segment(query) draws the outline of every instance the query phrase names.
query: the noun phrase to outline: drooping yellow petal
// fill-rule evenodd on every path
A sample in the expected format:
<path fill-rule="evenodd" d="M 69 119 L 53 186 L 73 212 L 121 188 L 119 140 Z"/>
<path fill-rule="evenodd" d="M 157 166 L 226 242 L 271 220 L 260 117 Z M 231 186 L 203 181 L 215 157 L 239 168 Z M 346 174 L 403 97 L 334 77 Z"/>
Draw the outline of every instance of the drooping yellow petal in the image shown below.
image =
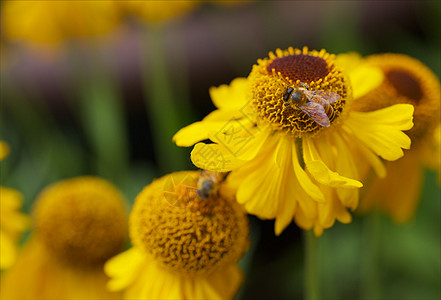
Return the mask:
<path fill-rule="evenodd" d="M 280 235 L 285 228 L 291 223 L 294 217 L 298 202 L 297 198 L 302 191 L 295 177 L 294 170 L 292 167 L 292 153 L 295 149 L 287 138 L 283 137 L 279 142 L 276 151 L 276 164 L 280 170 L 281 180 L 278 193 L 273 196 L 277 199 L 277 213 L 274 230 L 276 235 Z"/>
<path fill-rule="evenodd" d="M 401 130 L 408 130 L 413 127 L 412 116 L 415 107 L 409 104 L 398 104 L 380 110 L 369 112 L 352 112 L 344 125 L 351 129 L 354 137 L 362 142 L 376 154 L 387 160 L 395 160 L 403 156 L 402 148 L 406 149 L 410 149 L 410 138 Z"/>
<path fill-rule="evenodd" d="M 336 160 L 336 169 L 339 174 L 344 174 L 350 178 L 359 179 L 359 176 L 356 164 L 349 149 L 347 145 L 340 136 L 341 135 L 333 134 L 333 139 L 336 145 L 338 154 Z M 358 206 L 359 196 L 359 190 L 357 189 L 337 188 L 336 192 L 341 202 L 345 207 L 350 207 L 353 211 Z"/>
<path fill-rule="evenodd" d="M 227 123 L 219 130 L 215 132 L 210 132 L 209 139 L 218 144 L 220 147 L 229 152 L 238 159 L 245 160 L 250 160 L 256 156 L 265 142 L 267 137 L 271 134 L 271 130 L 267 129 L 260 129 L 247 119 L 242 119 L 240 120 L 231 120 Z"/>
<path fill-rule="evenodd" d="M 298 179 L 299 183 L 302 188 L 310 197 L 316 201 L 321 202 L 325 201 L 323 193 L 320 190 L 315 183 L 313 183 L 308 174 L 304 171 L 300 165 L 299 160 L 294 141 L 291 141 L 293 149 L 292 152 L 292 161 L 295 174 L 296 178 Z"/>
<path fill-rule="evenodd" d="M 0 269 L 3 270 L 11 267 L 15 261 L 16 259 L 16 247 L 13 240 L 2 230 L 0 230 Z"/>
<path fill-rule="evenodd" d="M 279 193 L 280 184 L 287 184 L 282 181 L 280 169 L 275 163 L 275 151 L 277 144 L 277 139 L 270 139 L 266 147 L 265 151 L 263 151 L 247 165 L 236 172 L 229 175 L 234 175 L 241 182 L 237 192 L 237 201 L 244 206 L 247 211 L 260 217 L 266 219 L 275 218 L 276 216 L 279 199 L 274 196 Z"/>
<path fill-rule="evenodd" d="M 421 189 L 423 182 L 423 170 L 420 164 L 419 152 L 407 151 L 404 157 L 394 162 L 386 162 L 387 174 L 385 178 L 379 179 L 371 183 L 367 191 L 360 204 L 360 211 L 364 213 L 375 209 L 379 209 L 386 212 L 395 221 L 401 223 L 408 222 L 414 215 L 420 199 Z"/>
<path fill-rule="evenodd" d="M 315 218 L 311 218 L 308 216 L 306 216 L 305 212 L 301 209 L 297 209 L 296 212 L 294 219 L 295 223 L 301 228 L 305 230 L 308 230 L 312 228 L 316 220 Z"/>
<path fill-rule="evenodd" d="M 213 133 L 209 133 L 209 138 L 217 144 L 208 144 L 200 143 L 196 144 L 191 154 L 191 160 L 198 168 L 220 172 L 226 172 L 241 166 L 256 156 L 267 139 L 268 131 L 259 131 L 252 128 L 247 129 L 238 123 Z"/>
<path fill-rule="evenodd" d="M 314 177 L 314 179 L 323 184 L 334 187 L 357 188 L 362 187 L 362 183 L 356 180 L 342 176 L 337 173 L 332 171 L 324 164 L 319 155 L 314 145 L 313 141 L 307 139 L 303 139 L 303 151 L 306 168 L 309 173 Z"/>
<path fill-rule="evenodd" d="M 208 139 L 209 133 L 214 131 L 214 132 L 218 131 L 225 125 L 225 121 L 212 122 L 204 121 L 199 121 L 201 122 L 196 122 L 179 130 L 173 137 L 173 142 L 175 142 L 177 146 L 184 147 L 188 147 L 193 145 L 198 142 L 203 140 Z"/>
<path fill-rule="evenodd" d="M 247 78 L 236 78 L 228 85 L 222 85 L 218 87 L 211 87 L 209 91 L 212 100 L 215 106 L 220 109 L 239 109 L 243 107 L 246 103 L 247 99 L 246 94 L 248 89 L 249 84 Z"/>
<path fill-rule="evenodd" d="M 144 264 L 139 269 L 132 283 L 126 290 L 124 299 L 233 299 L 243 281 L 243 273 L 237 265 L 232 264 L 216 269 L 208 275 L 185 276 L 185 274 L 181 274 L 168 271 L 152 260 Z"/>
<path fill-rule="evenodd" d="M 36 236 L 32 236 L 17 257 L 17 260 L 13 267 L 2 275 L 2 281 L 1 298 L 11 300 L 33 299 L 37 300 L 50 299 L 121 299 L 121 294 L 107 291 L 105 287 L 107 278 L 104 273 L 101 266 L 97 266 L 84 269 L 78 266 L 73 267 L 60 262 L 57 257 L 48 252 L 46 246 L 42 244 Z"/>
<path fill-rule="evenodd" d="M 191 153 L 191 159 L 194 165 L 201 169 L 209 170 L 217 172 L 228 172 L 245 164 L 247 161 L 239 159 L 230 152 L 226 150 L 217 144 L 213 144 L 197 143 L 194 147 Z"/>
<path fill-rule="evenodd" d="M 111 278 L 107 284 L 107 288 L 111 291 L 116 291 L 121 290 L 125 288 L 131 284 L 135 279 L 142 268 L 146 259 L 145 255 L 135 247 L 134 247 L 108 260 L 104 266 L 104 270 L 107 275 Z"/>
<path fill-rule="evenodd" d="M 244 280 L 244 275 L 242 270 L 236 265 L 231 264 L 231 265 L 225 267 L 217 270 L 208 276 L 207 277 L 207 282 L 214 288 L 221 299 L 233 299 L 238 292 L 239 288 L 242 284 Z"/>

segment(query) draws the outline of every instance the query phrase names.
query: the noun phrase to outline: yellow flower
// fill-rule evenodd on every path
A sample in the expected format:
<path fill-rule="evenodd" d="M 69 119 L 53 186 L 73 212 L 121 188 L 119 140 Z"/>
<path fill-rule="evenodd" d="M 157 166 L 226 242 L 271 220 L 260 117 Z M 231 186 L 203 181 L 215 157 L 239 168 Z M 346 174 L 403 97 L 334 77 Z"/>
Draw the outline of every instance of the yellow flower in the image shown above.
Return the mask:
<path fill-rule="evenodd" d="M 219 188 L 221 180 L 215 175 L 205 175 L 192 170 L 170 174 L 154 181 L 137 196 L 129 221 L 129 231 L 134 247 L 106 262 L 105 271 L 112 278 L 108 285 L 109 290 L 125 290 L 125 299 L 233 299 L 243 280 L 242 272 L 236 264 L 248 247 L 248 222 L 244 212 L 234 199 L 228 196 Z"/>
<path fill-rule="evenodd" d="M 118 299 L 121 295 L 106 291 L 105 283 L 107 279 L 103 271 L 103 265 L 106 260 L 120 251 L 127 238 L 127 225 L 125 209 L 123 199 L 120 193 L 113 185 L 99 178 L 85 176 L 59 182 L 42 191 L 36 201 L 36 206 L 34 211 L 35 223 L 35 231 L 19 256 L 15 265 L 2 276 L 2 299 Z"/>
<path fill-rule="evenodd" d="M 22 194 L 16 190 L 0 186 L 0 226 L 0 271 L 11 267 L 15 263 L 17 250 L 16 245 L 18 240 L 21 235 L 30 225 L 30 221 L 27 216 L 19 212 L 20 207 L 22 206 L 23 198 Z M 4 159 L 9 154 L 10 150 L 9 145 L 1 140 L 0 143 L 0 161 Z"/>
<path fill-rule="evenodd" d="M 78 38 L 102 35 L 108 32 L 112 29 L 119 23 L 120 17 L 118 9 L 115 1 L 2 1 L 1 6 L 1 23 L 3 36 L 12 41 L 20 41 L 36 45 L 54 46 L 69 38 Z"/>
<path fill-rule="evenodd" d="M 148 22 L 160 22 L 171 18 L 184 13 L 194 8 L 200 1 L 158 1 L 123 1 L 117 2 L 126 13 L 128 15 L 135 15 Z"/>
<path fill-rule="evenodd" d="M 27 216 L 19 212 L 23 199 L 22 195 L 16 190 L 0 186 L 0 197 L 1 201 L 0 222 L 1 226 L 0 233 L 0 269 L 3 270 L 11 267 L 15 263 L 17 254 L 16 243 L 21 234 L 29 227 L 30 221 Z"/>
<path fill-rule="evenodd" d="M 196 144 L 191 154 L 192 162 L 200 168 L 214 171 L 231 172 L 227 178 L 227 183 L 237 194 L 237 200 L 249 212 L 263 219 L 275 219 L 275 233 L 280 234 L 293 219 L 303 229 L 314 229 L 315 235 L 320 235 L 324 229 L 332 226 L 336 219 L 344 223 L 352 221 L 347 209 L 355 210 L 358 205 L 358 190 L 362 185 L 356 164 L 357 160 L 367 160 L 380 175 L 384 175 L 384 167 L 378 156 L 388 160 L 395 160 L 403 156 L 402 148 L 409 149 L 411 140 L 401 131 L 412 128 L 412 105 L 401 104 L 371 112 L 356 112 L 351 109 L 353 93 L 359 97 L 380 82 L 381 72 L 372 67 L 355 68 L 349 73 L 353 86 L 334 60 L 334 56 L 324 51 L 309 51 L 306 47 L 302 50 L 290 48 L 284 51 L 278 49 L 275 54 L 270 52 L 268 58 L 258 60 L 248 78 L 237 78 L 228 86 L 224 85 L 210 90 L 211 98 L 218 109 L 200 121 L 181 129 L 173 138 L 178 146 L 189 146 Z M 196 143 L 207 139 L 213 143 Z"/>
<path fill-rule="evenodd" d="M 2 141 L 0 141 L 0 161 L 4 159 L 9 154 L 10 150 L 9 145 L 6 143 Z"/>
<path fill-rule="evenodd" d="M 384 74 L 384 80 L 377 88 L 354 102 L 354 108 L 363 111 L 370 111 L 400 103 L 407 103 L 413 105 L 415 110 L 414 117 L 414 127 L 406 133 L 412 138 L 412 147 L 403 158 L 395 162 L 386 164 L 387 172 L 387 178 L 378 179 L 370 185 L 360 205 L 360 211 L 365 212 L 377 208 L 387 212 L 396 222 L 405 222 L 411 219 L 414 215 L 420 198 L 421 188 L 423 181 L 423 167 L 427 166 L 433 168 L 439 172 L 440 168 L 440 96 L 441 90 L 439 80 L 433 72 L 418 60 L 402 54 L 380 54 L 368 56 L 365 61 L 373 66 L 380 68 Z"/>

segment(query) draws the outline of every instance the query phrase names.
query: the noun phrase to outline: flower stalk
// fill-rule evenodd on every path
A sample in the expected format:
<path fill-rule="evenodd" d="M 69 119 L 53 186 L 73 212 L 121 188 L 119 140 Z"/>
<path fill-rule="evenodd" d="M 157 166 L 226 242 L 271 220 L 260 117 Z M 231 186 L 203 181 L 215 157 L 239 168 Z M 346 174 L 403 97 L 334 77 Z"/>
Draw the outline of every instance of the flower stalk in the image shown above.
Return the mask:
<path fill-rule="evenodd" d="M 317 239 L 314 235 L 312 231 L 304 231 L 304 299 L 309 300 L 319 300 L 319 288 L 317 267 L 316 263 L 318 259 L 317 243 Z"/>

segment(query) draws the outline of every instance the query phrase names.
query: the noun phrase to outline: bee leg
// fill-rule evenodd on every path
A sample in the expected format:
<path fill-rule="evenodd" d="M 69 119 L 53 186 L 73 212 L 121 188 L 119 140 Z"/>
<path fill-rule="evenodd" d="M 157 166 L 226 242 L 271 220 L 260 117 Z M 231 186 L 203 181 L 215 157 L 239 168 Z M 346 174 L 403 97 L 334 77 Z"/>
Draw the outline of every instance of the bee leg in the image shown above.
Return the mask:
<path fill-rule="evenodd" d="M 309 86 L 306 84 L 302 82 L 301 81 L 301 85 L 306 89 L 309 90 Z"/>

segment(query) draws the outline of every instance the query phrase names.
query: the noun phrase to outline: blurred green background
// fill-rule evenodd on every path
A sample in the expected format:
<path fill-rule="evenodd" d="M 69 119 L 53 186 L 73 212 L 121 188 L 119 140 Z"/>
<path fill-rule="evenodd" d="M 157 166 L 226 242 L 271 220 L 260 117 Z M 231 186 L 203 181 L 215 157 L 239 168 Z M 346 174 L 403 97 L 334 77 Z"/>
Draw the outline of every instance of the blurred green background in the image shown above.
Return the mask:
<path fill-rule="evenodd" d="M 246 77 L 257 59 L 278 48 L 309 46 L 310 50 L 324 48 L 331 53 L 356 51 L 364 55 L 387 52 L 404 53 L 419 59 L 440 76 L 441 62 L 441 1 L 253 1 L 230 4 L 211 1 L 202 2 L 186 13 L 159 23 L 147 22 L 126 16 L 118 26 L 103 38 L 67 39 L 59 49 L 40 49 L 7 37 L 1 30 L 1 99 L 0 138 L 11 145 L 11 155 L 1 163 L 1 185 L 19 189 L 25 196 L 24 212 L 29 213 L 36 195 L 46 185 L 62 179 L 87 174 L 98 175 L 109 180 L 122 190 L 131 205 L 138 192 L 153 179 L 173 171 L 193 168 L 189 156 L 191 149 L 178 148 L 171 141 L 172 135 L 179 129 L 202 118 L 214 108 L 207 93 L 210 87 L 228 83 L 236 77 Z M 396 225 L 384 215 L 355 216 L 351 225 L 336 224 L 318 240 L 318 264 L 320 272 L 320 295 L 324 299 L 441 299 L 440 190 L 435 174 L 427 170 L 422 198 L 415 219 L 405 225 Z M 302 232 L 293 223 L 278 237 L 274 236 L 273 221 L 262 221 L 250 216 L 253 243 L 250 251 L 241 262 L 248 279 L 237 297 L 241 299 L 301 299 L 303 294 L 303 251 Z M 373 258 L 378 267 L 374 283 L 366 283 L 365 263 L 371 249 L 378 249 Z M 376 237 L 366 235 L 366 227 L 378 226 Z"/>

